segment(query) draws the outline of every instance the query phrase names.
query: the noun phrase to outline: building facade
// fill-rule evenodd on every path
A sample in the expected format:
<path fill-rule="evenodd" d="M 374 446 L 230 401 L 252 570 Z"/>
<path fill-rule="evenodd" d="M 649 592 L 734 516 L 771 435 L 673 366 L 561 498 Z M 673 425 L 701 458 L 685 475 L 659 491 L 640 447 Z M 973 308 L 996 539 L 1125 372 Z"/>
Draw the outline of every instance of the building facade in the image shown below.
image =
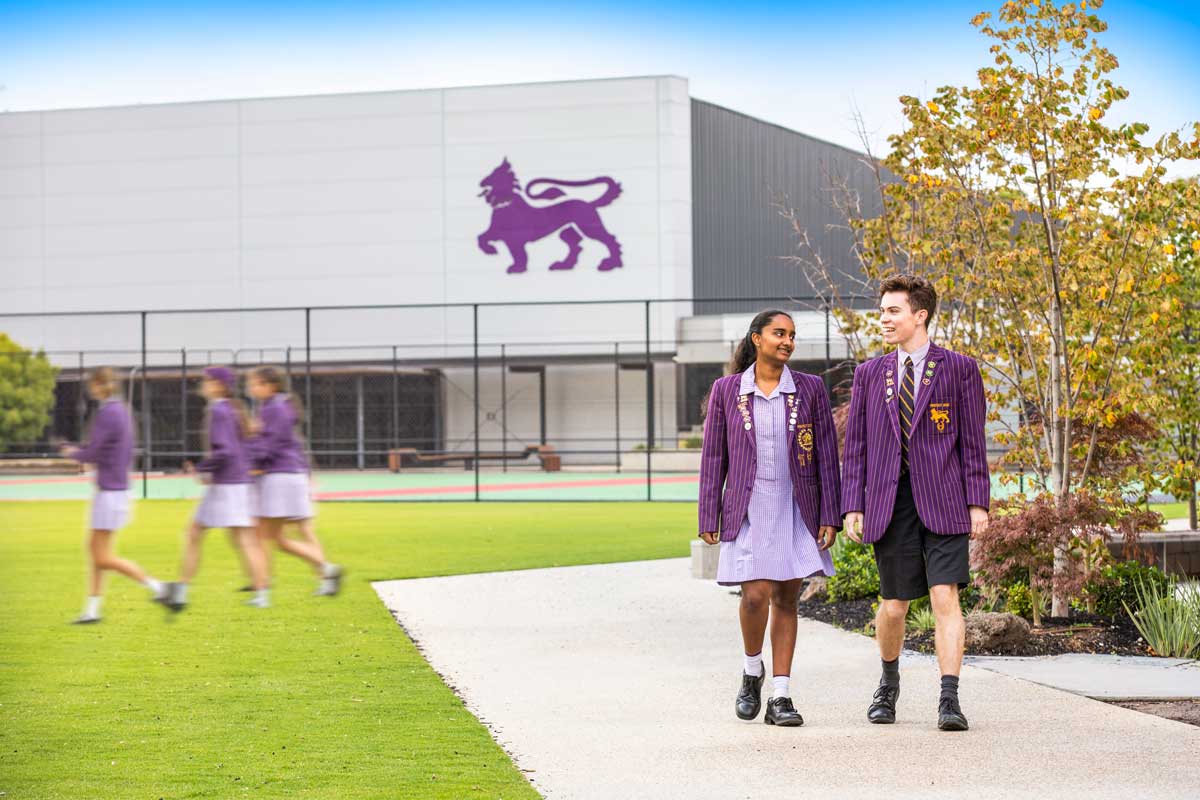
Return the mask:
<path fill-rule="evenodd" d="M 192 383 L 204 363 L 283 363 L 309 405 L 312 445 L 327 466 L 373 466 L 393 445 L 445 451 L 508 448 L 546 441 L 562 449 L 566 463 L 610 463 L 636 446 L 672 447 L 698 423 L 698 403 L 754 311 L 773 298 L 798 310 L 801 368 L 818 371 L 845 354 L 836 336 L 826 336 L 824 316 L 800 299 L 812 293 L 796 267 L 784 262 L 795 241 L 776 204 L 795 207 L 828 257 L 847 266 L 850 242 L 837 229 L 828 196 L 831 174 L 847 178 L 869 197 L 873 178 L 860 154 L 691 98 L 685 78 L 658 77 L 0 114 L 0 328 L 26 347 L 45 349 L 63 370 L 55 429 L 75 434 L 83 410 L 77 384 L 80 368 L 107 362 L 145 372 L 143 431 L 164 464 L 196 447 L 200 408 Z"/>

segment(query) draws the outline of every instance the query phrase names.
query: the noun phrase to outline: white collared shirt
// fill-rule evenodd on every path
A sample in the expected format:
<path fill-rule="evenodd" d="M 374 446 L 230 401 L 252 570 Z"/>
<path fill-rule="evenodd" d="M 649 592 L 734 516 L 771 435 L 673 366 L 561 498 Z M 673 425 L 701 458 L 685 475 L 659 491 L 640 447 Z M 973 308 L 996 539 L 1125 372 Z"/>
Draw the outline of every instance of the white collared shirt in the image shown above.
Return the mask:
<path fill-rule="evenodd" d="M 913 392 L 913 399 L 915 405 L 921 389 L 922 373 L 931 343 L 928 339 L 925 344 L 914 352 L 908 354 L 901 348 L 897 348 L 897 356 L 898 372 L 897 387 L 902 384 L 905 368 L 905 357 L 911 357 L 913 364 L 913 377 L 914 381 Z"/>

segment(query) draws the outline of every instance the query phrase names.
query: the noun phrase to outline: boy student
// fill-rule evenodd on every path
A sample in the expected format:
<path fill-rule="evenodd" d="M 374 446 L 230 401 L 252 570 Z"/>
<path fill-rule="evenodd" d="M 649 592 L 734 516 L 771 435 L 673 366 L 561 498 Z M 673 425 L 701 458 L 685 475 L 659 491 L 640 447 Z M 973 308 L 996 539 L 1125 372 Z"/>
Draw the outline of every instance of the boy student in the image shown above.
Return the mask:
<path fill-rule="evenodd" d="M 847 535 L 854 540 L 874 544 L 882 597 L 875 624 L 883 674 L 868 711 L 868 721 L 881 725 L 895 722 L 900 679 L 898 666 L 909 602 L 928 594 L 936 620 L 935 644 L 942 679 L 938 710 L 939 730 L 966 731 L 969 725 L 958 701 L 958 681 L 964 646 L 964 624 L 957 595 L 969 582 L 969 534 L 982 532 L 988 524 L 990 485 L 984 432 L 985 400 L 980 370 L 975 360 L 940 347 L 929 339 L 928 324 L 937 308 L 936 290 L 927 279 L 909 274 L 885 278 L 880 287 L 880 323 L 887 353 L 860 365 L 854 375 L 843 463 L 842 507 Z"/>

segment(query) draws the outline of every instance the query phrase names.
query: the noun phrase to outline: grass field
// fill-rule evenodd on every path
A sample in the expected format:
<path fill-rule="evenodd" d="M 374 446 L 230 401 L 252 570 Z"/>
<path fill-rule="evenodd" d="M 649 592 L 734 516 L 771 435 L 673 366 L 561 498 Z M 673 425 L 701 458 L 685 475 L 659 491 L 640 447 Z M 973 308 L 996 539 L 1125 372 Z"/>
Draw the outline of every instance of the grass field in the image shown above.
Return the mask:
<path fill-rule="evenodd" d="M 278 555 L 273 609 L 244 608 L 236 560 L 223 534 L 211 533 L 188 611 L 173 617 L 148 601 L 146 590 L 119 576 L 110 578 L 101 625 L 69 626 L 84 596 L 83 502 L 7 502 L 0 505 L 0 796 L 6 798 L 295 798 L 523 798 L 537 795 L 484 729 L 430 668 L 366 584 L 371 580 L 684 556 L 694 535 L 694 507 L 684 504 L 322 504 L 318 524 L 327 550 L 350 571 L 344 595 L 332 600 L 310 596 L 315 581 L 302 563 Z M 157 501 L 136 504 L 134 523 L 120 535 L 119 550 L 158 577 L 173 577 L 179 552 L 179 533 L 194 505 L 187 502 Z"/>

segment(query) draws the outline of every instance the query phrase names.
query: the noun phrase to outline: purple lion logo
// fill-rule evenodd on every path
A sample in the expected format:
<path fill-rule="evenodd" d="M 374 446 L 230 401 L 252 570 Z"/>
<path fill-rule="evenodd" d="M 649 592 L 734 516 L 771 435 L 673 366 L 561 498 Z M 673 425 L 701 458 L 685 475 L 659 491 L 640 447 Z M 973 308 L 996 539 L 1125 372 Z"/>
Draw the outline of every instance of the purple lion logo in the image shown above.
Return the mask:
<path fill-rule="evenodd" d="M 481 182 L 481 195 L 492 208 L 491 222 L 487 230 L 478 236 L 478 246 L 485 254 L 494 255 L 498 252 L 493 242 L 504 242 L 514 262 L 507 269 L 508 274 L 526 272 L 528 259 L 525 247 L 556 232 L 568 248 L 566 257 L 549 265 L 549 270 L 569 270 L 574 268 L 582 250 L 581 243 L 585 236 L 607 246 L 608 255 L 599 262 L 598 270 L 608 271 L 622 266 L 620 243 L 602 224 L 597 210 L 613 202 L 621 194 L 621 185 L 608 176 L 584 181 L 573 181 L 539 178 L 529 182 L 523 190 L 507 158 Z M 566 194 L 556 186 L 580 187 L 606 183 L 607 188 L 600 197 L 592 201 L 569 199 L 547 205 L 532 205 L 526 200 L 555 200 Z M 538 192 L 533 191 L 535 186 L 543 183 L 552 185 Z"/>

